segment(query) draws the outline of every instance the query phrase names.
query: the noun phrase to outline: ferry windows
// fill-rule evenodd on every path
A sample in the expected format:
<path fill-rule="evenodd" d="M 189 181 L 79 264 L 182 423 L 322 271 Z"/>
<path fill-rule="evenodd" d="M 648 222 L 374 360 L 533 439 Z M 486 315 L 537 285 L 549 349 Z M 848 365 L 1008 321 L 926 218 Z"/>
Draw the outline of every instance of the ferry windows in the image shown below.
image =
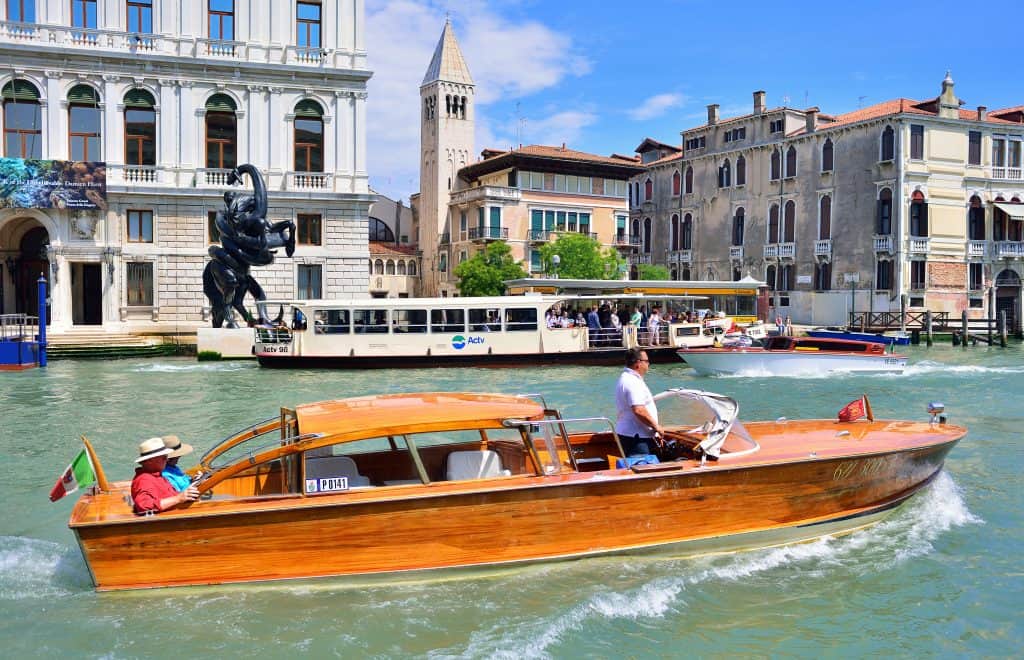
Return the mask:
<path fill-rule="evenodd" d="M 126 302 L 128 307 L 153 307 L 153 264 L 149 262 L 128 262 L 126 266 Z"/>
<path fill-rule="evenodd" d="M 466 324 L 465 322 L 466 314 L 464 309 L 432 309 L 430 315 L 431 332 L 438 333 L 447 333 L 452 332 L 461 333 L 466 332 Z"/>
<path fill-rule="evenodd" d="M 353 311 L 353 324 L 354 332 L 358 334 L 384 334 L 388 333 L 387 309 L 357 309 Z"/>
<path fill-rule="evenodd" d="M 469 311 L 469 323 L 471 332 L 476 332 L 501 331 L 501 321 L 500 310 L 497 308 L 471 308 Z"/>
<path fill-rule="evenodd" d="M 125 164 L 131 166 L 156 166 L 156 124 L 155 101 L 150 93 L 141 89 L 132 89 L 124 96 L 125 150 Z"/>
<path fill-rule="evenodd" d="M 92 161 L 101 160 L 101 118 L 99 106 L 99 95 L 93 88 L 87 85 L 77 85 L 68 92 L 69 133 L 69 148 L 71 160 L 76 161 Z"/>
<path fill-rule="evenodd" d="M 129 210 L 127 213 L 127 241 L 134 243 L 153 243 L 153 216 L 152 211 L 144 210 Z"/>
<path fill-rule="evenodd" d="M 304 299 L 318 299 L 322 298 L 322 270 L 320 264 L 314 265 L 299 265 L 297 272 L 297 296 Z"/>
<path fill-rule="evenodd" d="M 507 308 L 505 314 L 506 330 L 510 332 L 517 331 L 533 331 L 537 330 L 537 310 L 534 308 Z"/>
<path fill-rule="evenodd" d="M 2 91 L 4 110 L 4 156 L 11 158 L 42 158 L 41 108 L 39 102 L 39 92 L 32 84 L 24 80 L 15 80 L 6 84 Z"/>
<path fill-rule="evenodd" d="M 328 310 L 317 310 L 315 314 L 315 328 L 317 334 L 350 334 L 350 312 L 346 309 L 332 309 Z"/>
<path fill-rule="evenodd" d="M 392 312 L 393 321 L 392 326 L 393 332 L 398 333 L 416 333 L 418 334 L 427 332 L 427 310 L 423 309 L 397 309 Z"/>
<path fill-rule="evenodd" d="M 297 243 L 301 245 L 321 245 L 321 234 L 322 218 L 320 214 L 297 214 Z"/>

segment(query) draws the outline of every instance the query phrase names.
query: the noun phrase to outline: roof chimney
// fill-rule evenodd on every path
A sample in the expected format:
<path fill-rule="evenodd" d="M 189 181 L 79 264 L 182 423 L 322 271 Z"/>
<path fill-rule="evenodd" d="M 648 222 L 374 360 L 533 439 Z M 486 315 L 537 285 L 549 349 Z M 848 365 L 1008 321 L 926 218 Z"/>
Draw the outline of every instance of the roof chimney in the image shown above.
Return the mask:
<path fill-rule="evenodd" d="M 984 121 L 987 110 L 987 106 L 977 106 L 977 121 Z"/>
<path fill-rule="evenodd" d="M 758 115 L 763 114 L 766 110 L 766 91 L 761 90 L 753 92 L 754 115 Z"/>
<path fill-rule="evenodd" d="M 939 116 L 945 118 L 959 118 L 959 107 L 960 103 L 954 92 L 954 82 L 948 70 L 942 82 L 942 91 L 939 97 Z"/>
<path fill-rule="evenodd" d="M 714 125 L 718 123 L 719 119 L 719 104 L 709 104 L 707 107 L 708 125 Z"/>
<path fill-rule="evenodd" d="M 807 133 L 811 133 L 815 131 L 816 127 L 817 119 L 819 108 L 815 106 L 805 110 L 806 130 Z"/>

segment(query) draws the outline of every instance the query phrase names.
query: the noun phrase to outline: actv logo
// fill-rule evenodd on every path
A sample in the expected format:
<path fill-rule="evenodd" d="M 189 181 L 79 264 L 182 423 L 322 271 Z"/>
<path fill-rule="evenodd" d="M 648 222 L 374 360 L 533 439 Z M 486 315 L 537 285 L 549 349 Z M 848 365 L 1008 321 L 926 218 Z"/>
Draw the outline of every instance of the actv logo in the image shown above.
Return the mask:
<path fill-rule="evenodd" d="M 467 338 L 461 335 L 455 335 L 452 339 L 452 347 L 457 350 L 461 350 L 468 344 L 484 344 L 485 341 L 484 337 L 477 337 L 471 336 Z"/>

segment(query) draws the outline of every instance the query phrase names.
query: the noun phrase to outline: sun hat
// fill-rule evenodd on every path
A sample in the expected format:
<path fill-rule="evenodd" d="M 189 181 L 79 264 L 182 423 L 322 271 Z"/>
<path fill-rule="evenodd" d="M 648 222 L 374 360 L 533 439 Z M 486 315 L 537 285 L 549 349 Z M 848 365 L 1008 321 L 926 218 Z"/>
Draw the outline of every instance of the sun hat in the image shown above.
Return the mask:
<path fill-rule="evenodd" d="M 163 439 L 159 437 L 154 437 L 145 440 L 139 444 L 139 456 L 135 462 L 140 463 L 152 458 L 169 455 L 171 451 L 164 443 Z"/>
<path fill-rule="evenodd" d="M 188 454 L 193 451 L 193 447 L 188 444 L 182 443 L 178 436 L 172 434 L 163 436 L 162 440 L 167 448 L 171 450 L 171 452 L 168 457 L 173 458 L 180 457 Z"/>

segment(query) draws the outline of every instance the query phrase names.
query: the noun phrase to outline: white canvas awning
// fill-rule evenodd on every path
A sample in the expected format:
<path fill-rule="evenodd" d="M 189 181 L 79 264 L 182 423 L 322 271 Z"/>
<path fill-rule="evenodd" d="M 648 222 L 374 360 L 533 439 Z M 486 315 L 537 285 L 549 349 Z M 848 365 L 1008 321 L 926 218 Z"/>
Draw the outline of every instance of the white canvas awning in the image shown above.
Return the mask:
<path fill-rule="evenodd" d="M 1006 213 L 1014 220 L 1024 220 L 1024 204 L 1017 204 L 1001 202 L 993 202 L 994 206 Z"/>

